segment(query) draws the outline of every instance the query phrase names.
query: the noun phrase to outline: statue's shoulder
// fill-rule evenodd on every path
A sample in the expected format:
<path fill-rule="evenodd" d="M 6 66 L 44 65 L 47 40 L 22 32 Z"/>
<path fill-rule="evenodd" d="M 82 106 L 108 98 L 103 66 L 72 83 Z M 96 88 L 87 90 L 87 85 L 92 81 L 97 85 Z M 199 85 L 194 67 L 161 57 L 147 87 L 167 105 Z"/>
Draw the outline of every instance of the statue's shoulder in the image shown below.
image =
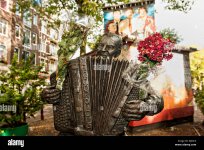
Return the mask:
<path fill-rule="evenodd" d="M 104 37 L 116 37 L 121 38 L 121 36 L 117 34 L 109 32 L 107 33 L 105 33 L 101 36 Z"/>
<path fill-rule="evenodd" d="M 70 64 L 74 63 L 78 63 L 78 62 L 80 58 L 81 57 L 76 57 L 78 58 L 70 59 L 67 64 L 69 65 Z"/>

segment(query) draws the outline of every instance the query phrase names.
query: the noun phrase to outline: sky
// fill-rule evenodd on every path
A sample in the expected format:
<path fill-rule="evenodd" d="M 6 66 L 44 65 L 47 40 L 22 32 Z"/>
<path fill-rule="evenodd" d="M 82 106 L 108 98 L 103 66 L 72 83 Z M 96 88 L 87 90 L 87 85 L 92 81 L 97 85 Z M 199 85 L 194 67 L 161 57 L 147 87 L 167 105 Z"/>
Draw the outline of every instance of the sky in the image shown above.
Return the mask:
<path fill-rule="evenodd" d="M 192 8 L 187 14 L 182 12 L 176 11 L 172 11 L 164 9 L 165 4 L 160 0 L 156 0 L 155 7 L 157 13 L 155 14 L 155 18 L 156 24 L 158 31 L 162 29 L 170 27 L 170 28 L 174 28 L 177 32 L 183 39 L 182 42 L 178 45 L 197 48 L 199 50 L 204 49 L 204 4 L 204 0 L 195 0 L 195 2 Z"/>

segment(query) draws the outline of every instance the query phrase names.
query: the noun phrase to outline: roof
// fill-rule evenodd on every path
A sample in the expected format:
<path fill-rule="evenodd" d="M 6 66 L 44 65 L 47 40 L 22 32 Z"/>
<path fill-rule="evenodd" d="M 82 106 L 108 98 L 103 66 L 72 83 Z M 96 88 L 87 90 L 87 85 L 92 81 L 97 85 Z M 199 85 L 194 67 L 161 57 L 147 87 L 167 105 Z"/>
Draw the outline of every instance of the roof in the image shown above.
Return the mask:
<path fill-rule="evenodd" d="M 176 46 L 173 50 L 173 52 L 180 52 L 178 53 L 186 52 L 190 53 L 193 52 L 198 51 L 197 48 L 190 47 L 180 46 Z"/>
<path fill-rule="evenodd" d="M 142 6 L 150 4 L 155 3 L 155 0 L 147 0 L 139 1 L 141 0 L 136 0 L 136 2 L 133 2 L 125 4 L 121 4 L 108 6 L 104 7 L 103 10 L 114 10 L 126 8 L 137 6 Z"/>

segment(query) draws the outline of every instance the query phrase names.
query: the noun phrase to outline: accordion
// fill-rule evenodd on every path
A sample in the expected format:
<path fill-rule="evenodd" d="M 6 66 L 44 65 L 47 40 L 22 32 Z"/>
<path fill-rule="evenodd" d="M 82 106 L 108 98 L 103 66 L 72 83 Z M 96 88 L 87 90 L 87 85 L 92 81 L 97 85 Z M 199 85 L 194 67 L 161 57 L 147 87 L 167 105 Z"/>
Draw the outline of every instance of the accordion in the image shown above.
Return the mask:
<path fill-rule="evenodd" d="M 78 135 L 83 135 L 87 136 L 92 135 L 117 135 L 123 133 L 124 129 L 129 123 L 122 117 L 121 111 L 124 105 L 132 88 L 132 85 L 122 78 L 125 68 L 126 70 L 130 62 L 123 60 L 119 60 L 114 58 L 104 57 L 94 57 L 90 56 L 88 57 L 82 57 L 69 61 L 67 65 L 67 71 L 66 76 L 63 82 L 62 88 L 61 99 L 59 103 L 55 104 L 53 108 L 54 112 L 54 123 L 56 130 L 63 132 L 72 132 Z"/>

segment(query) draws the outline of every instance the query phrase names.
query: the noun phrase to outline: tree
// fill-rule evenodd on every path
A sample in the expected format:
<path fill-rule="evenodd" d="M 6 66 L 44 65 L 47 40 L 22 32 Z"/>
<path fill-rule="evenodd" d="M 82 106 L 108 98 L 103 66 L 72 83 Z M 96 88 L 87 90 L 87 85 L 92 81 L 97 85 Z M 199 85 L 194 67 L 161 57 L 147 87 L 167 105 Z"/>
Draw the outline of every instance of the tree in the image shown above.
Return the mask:
<path fill-rule="evenodd" d="M 26 117 L 29 116 L 33 116 L 33 115 L 36 111 L 40 110 L 43 104 L 43 102 L 40 97 L 41 88 L 44 84 L 45 86 L 45 81 L 43 78 L 39 78 L 39 73 L 42 68 L 42 66 L 37 66 L 33 65 L 32 60 L 33 60 L 33 56 L 29 57 L 26 61 L 17 62 L 17 56 L 15 56 L 10 67 L 9 68 L 9 72 L 0 74 L 0 89 L 1 93 L 0 98 L 0 104 L 1 106 L 5 105 L 9 106 L 13 106 L 16 108 L 16 112 L 12 111 L 2 111 L 0 114 L 0 125 L 3 125 L 9 127 L 14 127 L 26 122 Z"/>
<path fill-rule="evenodd" d="M 195 100 L 198 104 L 198 105 L 201 109 L 204 115 L 204 60 L 203 62 L 204 56 L 204 50 L 201 51 L 195 52 L 191 54 L 191 59 L 190 57 L 191 63 L 190 61 L 191 65 L 191 70 L 193 81 L 193 87 L 195 91 Z"/>
<path fill-rule="evenodd" d="M 176 10 L 181 11 L 186 13 L 191 10 L 192 7 L 194 3 L 194 0 L 162 0 L 162 1 L 167 3 L 166 8 L 170 10 Z"/>

